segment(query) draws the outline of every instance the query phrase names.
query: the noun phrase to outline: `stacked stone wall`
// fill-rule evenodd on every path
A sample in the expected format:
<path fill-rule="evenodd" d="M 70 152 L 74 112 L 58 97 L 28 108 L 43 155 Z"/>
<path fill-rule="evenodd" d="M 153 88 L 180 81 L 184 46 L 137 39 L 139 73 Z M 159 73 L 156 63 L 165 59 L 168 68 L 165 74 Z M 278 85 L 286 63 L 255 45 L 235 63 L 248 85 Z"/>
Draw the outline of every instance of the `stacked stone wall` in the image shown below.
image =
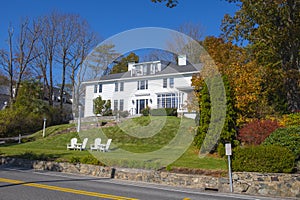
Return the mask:
<path fill-rule="evenodd" d="M 0 165 L 5 166 L 13 166 L 29 168 L 37 170 L 47 170 L 68 173 L 89 175 L 104 178 L 113 178 L 123 180 L 135 181 L 160 184 L 174 186 L 178 187 L 195 188 L 201 191 L 210 190 L 222 192 L 229 192 L 229 182 L 228 178 L 203 175 L 174 173 L 162 171 L 135 169 L 113 168 L 93 165 L 65 163 L 46 161 L 32 161 L 23 159 L 2 157 L 0 160 Z M 232 174 L 233 180 L 233 185 L 234 193 L 254 195 L 259 195 L 285 198 L 288 197 L 297 199 L 300 198 L 300 174 L 290 174 L 268 173 L 264 174 L 260 173 L 242 172 L 236 172 Z"/>

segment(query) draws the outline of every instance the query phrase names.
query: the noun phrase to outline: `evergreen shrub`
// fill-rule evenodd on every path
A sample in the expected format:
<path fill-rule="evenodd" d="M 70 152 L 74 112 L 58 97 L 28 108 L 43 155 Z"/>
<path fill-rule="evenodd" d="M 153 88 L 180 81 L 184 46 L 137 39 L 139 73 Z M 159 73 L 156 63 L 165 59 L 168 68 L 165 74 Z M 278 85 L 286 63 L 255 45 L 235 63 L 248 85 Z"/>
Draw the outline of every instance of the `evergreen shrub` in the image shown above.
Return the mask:
<path fill-rule="evenodd" d="M 295 164 L 294 165 L 295 158 L 292 152 L 288 148 L 273 145 L 263 146 L 251 146 L 242 148 L 238 147 L 234 149 L 232 159 L 232 167 L 233 171 L 237 171 L 241 172 L 243 171 L 250 172 L 273 173 L 289 173 L 293 171 Z"/>
<path fill-rule="evenodd" d="M 294 155 L 296 160 L 299 160 L 300 158 L 300 126 L 296 127 L 292 127 L 284 128 L 280 128 L 275 131 L 264 141 L 263 145 L 275 145 L 284 147 L 290 150 Z"/>

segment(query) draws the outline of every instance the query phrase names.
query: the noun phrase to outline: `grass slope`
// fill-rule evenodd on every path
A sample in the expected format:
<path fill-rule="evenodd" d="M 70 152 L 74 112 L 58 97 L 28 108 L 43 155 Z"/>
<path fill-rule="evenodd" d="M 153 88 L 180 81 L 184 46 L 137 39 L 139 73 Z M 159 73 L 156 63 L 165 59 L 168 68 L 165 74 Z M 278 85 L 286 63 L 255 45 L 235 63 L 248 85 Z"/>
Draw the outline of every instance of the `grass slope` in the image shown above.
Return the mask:
<path fill-rule="evenodd" d="M 180 118 L 172 117 L 139 117 L 121 123 L 117 126 L 102 128 L 93 128 L 78 134 L 74 132 L 68 133 L 61 133 L 61 131 L 75 125 L 63 125 L 46 128 L 46 137 L 42 139 L 42 131 L 37 132 L 30 137 L 28 142 L 17 144 L 6 144 L 0 146 L 0 154 L 7 156 L 18 156 L 30 153 L 40 155 L 41 158 L 47 158 L 52 160 L 65 161 L 71 161 L 75 157 L 78 159 L 84 159 L 91 155 L 89 151 L 71 151 L 66 149 L 66 144 L 74 137 L 81 139 L 85 137 L 89 137 L 88 147 L 93 142 L 94 138 L 99 137 L 103 138 L 102 143 L 106 142 L 105 137 L 113 139 L 112 151 L 108 153 L 92 152 L 95 157 L 102 158 L 106 156 L 116 158 L 117 162 L 111 164 L 119 166 L 135 167 L 156 168 L 151 163 L 155 162 L 155 158 L 147 160 L 148 166 L 138 164 L 138 159 L 143 159 L 145 153 L 149 153 L 157 151 L 160 155 L 165 153 L 160 150 L 176 141 L 174 146 L 178 148 L 185 145 L 185 139 L 183 138 L 176 140 L 177 136 L 184 132 L 184 134 L 193 134 L 189 126 L 193 123 L 193 120 L 186 120 L 183 124 Z M 226 163 L 223 159 L 210 157 L 200 158 L 199 159 L 197 149 L 191 144 L 184 153 L 174 162 L 169 166 L 174 167 L 196 168 L 205 169 L 226 169 Z M 125 156 L 129 154 L 124 154 L 123 150 L 130 152 L 135 156 L 135 160 L 130 156 Z M 166 158 L 171 157 L 170 152 L 166 151 L 170 154 L 165 154 Z M 174 154 L 176 149 L 175 147 Z"/>

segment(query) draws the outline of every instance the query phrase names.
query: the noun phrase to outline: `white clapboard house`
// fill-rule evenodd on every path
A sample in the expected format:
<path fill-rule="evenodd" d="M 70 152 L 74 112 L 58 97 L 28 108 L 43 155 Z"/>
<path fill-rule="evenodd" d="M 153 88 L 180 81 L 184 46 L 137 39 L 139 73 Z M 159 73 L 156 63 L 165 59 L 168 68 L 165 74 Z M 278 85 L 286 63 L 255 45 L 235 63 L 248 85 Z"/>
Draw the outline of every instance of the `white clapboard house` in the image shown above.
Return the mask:
<path fill-rule="evenodd" d="M 84 117 L 95 116 L 93 109 L 94 108 L 93 101 L 96 98 L 100 95 L 103 100 L 111 100 L 111 105 L 113 110 L 124 111 L 128 111 L 132 115 L 139 115 L 143 109 L 147 106 L 151 109 L 162 108 L 177 108 L 178 113 L 184 113 L 188 117 L 192 117 L 196 115 L 193 113 L 189 113 L 185 106 L 189 93 L 193 91 L 191 84 L 192 74 L 199 73 L 199 69 L 192 65 L 187 63 L 186 56 L 179 56 L 177 64 L 171 62 L 159 61 L 155 61 L 139 63 L 129 63 L 127 72 L 104 76 L 95 80 L 88 81 L 83 84 L 86 86 L 85 100 Z"/>

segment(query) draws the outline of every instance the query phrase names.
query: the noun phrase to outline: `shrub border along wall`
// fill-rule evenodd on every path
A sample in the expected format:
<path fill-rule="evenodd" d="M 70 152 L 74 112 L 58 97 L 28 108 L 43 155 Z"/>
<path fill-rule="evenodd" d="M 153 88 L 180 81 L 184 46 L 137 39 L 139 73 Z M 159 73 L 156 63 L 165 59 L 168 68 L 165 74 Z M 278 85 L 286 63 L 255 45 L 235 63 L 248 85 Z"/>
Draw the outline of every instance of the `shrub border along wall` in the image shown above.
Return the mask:
<path fill-rule="evenodd" d="M 62 163 L 47 161 L 34 161 L 16 158 L 1 157 L 0 160 L 0 165 L 9 166 L 15 166 L 35 169 L 36 170 L 47 170 L 68 173 L 72 173 L 90 175 L 105 178 L 113 178 L 123 180 L 138 181 L 161 184 L 179 187 L 195 188 L 201 190 L 199 191 L 212 190 L 222 192 L 229 192 L 229 185 L 228 178 L 207 176 L 203 175 L 170 173 L 170 172 L 150 170 L 116 168 L 113 168 L 93 165 L 81 164 Z M 271 173 L 267 174 L 246 172 L 235 172 L 233 175 L 233 185 L 235 193 L 279 197 L 285 197 L 300 198 L 300 174 L 283 174 Z"/>

